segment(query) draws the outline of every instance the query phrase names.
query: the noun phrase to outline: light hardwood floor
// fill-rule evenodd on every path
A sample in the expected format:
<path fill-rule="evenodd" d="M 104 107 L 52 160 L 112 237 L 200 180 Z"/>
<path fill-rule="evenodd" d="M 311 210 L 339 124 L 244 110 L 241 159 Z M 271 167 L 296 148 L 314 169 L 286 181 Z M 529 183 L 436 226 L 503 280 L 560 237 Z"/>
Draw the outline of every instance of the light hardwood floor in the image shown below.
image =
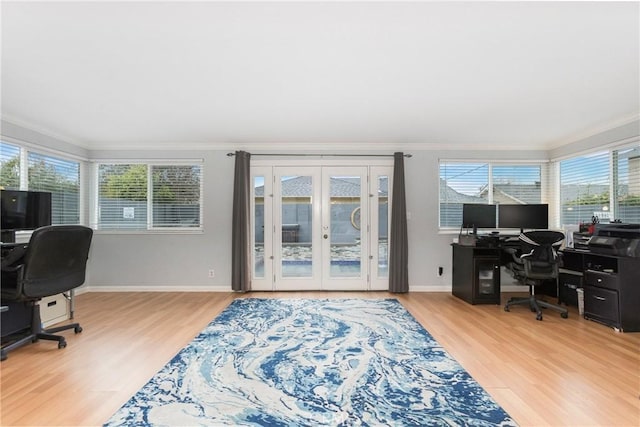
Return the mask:
<path fill-rule="evenodd" d="M 542 322 L 536 321 L 533 312 L 518 306 L 508 313 L 496 305 L 470 305 L 446 293 L 414 293 L 399 295 L 384 293 L 340 293 L 304 292 L 300 293 L 252 293 L 244 295 L 229 293 L 87 293 L 77 297 L 76 320 L 85 328 L 82 333 L 65 332 L 69 347 L 59 350 L 54 342 L 41 341 L 9 353 L 9 358 L 1 364 L 1 425 L 101 425 L 184 346 L 235 298 L 250 297 L 312 298 L 327 297 L 397 298 L 413 315 L 521 426 L 640 426 L 640 333 L 618 333 L 608 327 L 579 318 L 575 308 L 566 320 L 552 312 L 546 312 Z"/>

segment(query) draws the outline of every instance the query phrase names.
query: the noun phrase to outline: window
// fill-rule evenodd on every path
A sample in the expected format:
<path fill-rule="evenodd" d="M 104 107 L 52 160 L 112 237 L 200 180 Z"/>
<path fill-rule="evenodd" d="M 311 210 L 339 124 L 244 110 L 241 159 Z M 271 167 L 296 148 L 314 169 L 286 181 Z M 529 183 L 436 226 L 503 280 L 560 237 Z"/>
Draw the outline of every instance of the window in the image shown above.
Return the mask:
<path fill-rule="evenodd" d="M 600 222 L 608 222 L 612 220 L 618 220 L 625 223 L 640 223 L 640 147 L 637 143 L 631 146 L 610 151 L 599 152 L 575 157 L 560 161 L 560 183 L 561 223 L 567 225 L 571 224 L 590 223 L 597 217 Z"/>
<path fill-rule="evenodd" d="M 560 162 L 560 187 L 561 225 L 585 223 L 591 223 L 593 217 L 597 216 L 601 220 L 611 220 L 610 203 L 610 152 L 602 152 L 568 159 Z"/>
<path fill-rule="evenodd" d="M 79 216 L 80 210 L 80 167 L 79 163 L 31 152 L 28 155 L 28 189 L 34 191 L 44 191 L 52 193 L 52 224 L 77 224 L 81 221 Z"/>
<path fill-rule="evenodd" d="M 7 189 L 39 191 L 52 192 L 52 224 L 78 224 L 80 220 L 80 163 L 76 161 L 65 159 L 27 150 L 16 145 L 0 142 L 0 186 Z M 24 167 L 21 163 L 22 155 L 26 153 L 26 180 L 21 174 Z"/>
<path fill-rule="evenodd" d="M 462 205 L 466 203 L 473 203 L 488 204 L 488 194 L 485 190 L 488 188 L 489 180 L 489 163 L 458 163 L 440 162 L 440 228 L 459 228 L 462 223 Z"/>
<path fill-rule="evenodd" d="M 613 210 L 615 217 L 625 223 L 640 223 L 640 147 L 635 147 L 613 151 L 612 155 L 613 167 L 613 177 L 615 194 L 613 202 Z"/>
<path fill-rule="evenodd" d="M 542 166 L 538 164 L 534 165 L 528 165 L 497 163 L 469 163 L 440 161 L 440 228 L 459 228 L 462 223 L 462 205 L 466 203 L 491 204 L 523 204 L 542 203 L 543 198 L 542 185 Z"/>
<path fill-rule="evenodd" d="M 98 164 L 98 203 L 96 228 L 102 230 L 188 229 L 201 227 L 201 164 L 155 164 L 137 163 L 135 164 Z"/>
<path fill-rule="evenodd" d="M 20 190 L 20 147 L 5 143 L 6 142 L 0 142 L 0 187 L 5 189 Z"/>

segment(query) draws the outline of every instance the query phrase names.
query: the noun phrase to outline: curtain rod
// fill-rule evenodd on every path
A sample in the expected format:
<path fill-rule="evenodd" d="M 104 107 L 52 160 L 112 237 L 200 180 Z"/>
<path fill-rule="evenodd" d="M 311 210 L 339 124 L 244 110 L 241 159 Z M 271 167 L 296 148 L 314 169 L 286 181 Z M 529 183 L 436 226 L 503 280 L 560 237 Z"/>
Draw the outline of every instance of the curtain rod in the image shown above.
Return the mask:
<path fill-rule="evenodd" d="M 259 153 L 253 154 L 252 152 L 251 156 L 267 156 L 296 157 L 357 157 L 394 157 L 394 154 L 320 154 L 298 153 L 283 153 L 279 154 L 275 153 Z M 231 152 L 227 153 L 228 158 L 235 156 L 235 152 Z M 404 154 L 404 157 L 411 158 L 413 154 Z"/>

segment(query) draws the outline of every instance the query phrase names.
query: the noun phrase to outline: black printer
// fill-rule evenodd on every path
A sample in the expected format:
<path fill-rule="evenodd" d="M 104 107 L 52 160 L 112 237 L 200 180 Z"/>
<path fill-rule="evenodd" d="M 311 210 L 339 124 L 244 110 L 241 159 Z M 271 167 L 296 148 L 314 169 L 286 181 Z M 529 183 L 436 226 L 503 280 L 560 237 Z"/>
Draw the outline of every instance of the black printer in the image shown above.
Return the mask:
<path fill-rule="evenodd" d="M 612 223 L 610 224 L 597 224 L 593 235 L 589 241 L 588 247 L 591 252 L 610 255 L 628 257 L 640 257 L 640 224 L 630 224 Z"/>

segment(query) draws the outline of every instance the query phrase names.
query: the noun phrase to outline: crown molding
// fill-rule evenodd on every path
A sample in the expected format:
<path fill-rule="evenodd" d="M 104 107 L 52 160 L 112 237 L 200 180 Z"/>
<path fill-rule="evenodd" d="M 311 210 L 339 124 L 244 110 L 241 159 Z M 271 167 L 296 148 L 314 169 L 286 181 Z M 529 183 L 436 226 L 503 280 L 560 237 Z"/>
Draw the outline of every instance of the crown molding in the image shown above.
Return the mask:
<path fill-rule="evenodd" d="M 146 151 L 179 151 L 244 150 L 252 152 L 269 151 L 278 151 L 289 152 L 296 150 L 320 154 L 328 152 L 356 152 L 361 151 L 370 152 L 407 151 L 411 150 L 424 151 L 546 151 L 555 149 L 628 124 L 640 120 L 640 113 L 634 113 L 607 123 L 550 143 L 537 146 L 508 143 L 493 143 L 481 141 L 473 143 L 435 142 L 393 142 L 375 143 L 363 141 L 359 142 L 350 141 L 321 143 L 315 142 L 202 142 L 194 141 L 180 142 L 174 141 L 170 142 L 144 141 L 109 143 L 94 143 L 78 140 L 6 114 L 0 115 L 0 119 L 5 122 L 62 142 L 90 151 L 129 151 L 133 150 Z"/>
<path fill-rule="evenodd" d="M 551 150 L 575 143 L 588 138 L 605 132 L 640 120 L 640 113 L 636 112 L 619 118 L 603 124 L 589 128 L 588 129 L 571 135 L 561 139 L 550 142 L 545 149 L 547 150 Z"/>
<path fill-rule="evenodd" d="M 0 120 L 12 125 L 20 127 L 28 131 L 38 133 L 46 137 L 58 140 L 59 141 L 85 149 L 90 149 L 91 147 L 79 140 L 72 138 L 67 135 L 60 134 L 43 127 L 6 114 L 0 114 Z"/>
<path fill-rule="evenodd" d="M 138 142 L 97 144 L 86 147 L 89 151 L 107 150 L 139 150 L 144 151 L 149 150 L 156 151 L 161 150 L 174 151 L 178 150 L 197 151 L 224 150 L 228 151 L 241 150 L 252 152 L 270 151 L 268 152 L 280 151 L 284 152 L 299 151 L 322 154 L 328 152 L 356 152 L 361 151 L 370 152 L 407 151 L 411 150 L 426 151 L 467 151 L 471 150 L 488 151 L 494 150 L 511 151 L 538 151 L 547 149 L 540 147 L 512 144 L 496 144 L 482 142 L 474 143 L 446 143 L 438 142 L 408 143 L 399 142 L 395 143 L 379 143 L 346 141 L 344 142 L 288 142 L 284 143 L 256 142 L 249 143 L 243 142 L 167 142 L 163 143 L 153 142 Z"/>

